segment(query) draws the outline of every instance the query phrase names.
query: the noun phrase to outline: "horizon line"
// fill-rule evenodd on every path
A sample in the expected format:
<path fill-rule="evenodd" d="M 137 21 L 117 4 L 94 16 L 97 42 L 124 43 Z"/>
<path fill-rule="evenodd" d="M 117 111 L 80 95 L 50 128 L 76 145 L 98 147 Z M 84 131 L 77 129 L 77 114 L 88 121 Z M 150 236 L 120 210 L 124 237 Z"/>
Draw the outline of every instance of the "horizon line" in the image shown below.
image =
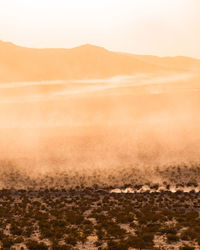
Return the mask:
<path fill-rule="evenodd" d="M 153 56 L 161 58 L 172 58 L 181 57 L 190 58 L 198 60 L 200 60 L 200 57 L 189 56 L 185 55 L 173 55 L 175 56 L 167 55 L 163 56 L 152 54 L 146 54 L 140 53 L 142 54 L 136 53 L 134 53 L 122 51 L 118 51 L 110 49 L 108 49 L 100 45 L 98 45 L 90 43 L 85 43 L 71 47 L 33 47 L 20 44 L 17 43 L 12 41 L 6 40 L 4 40 L 0 39 L 0 43 L 1 42 L 13 45 L 18 47 L 30 49 L 64 49 L 69 50 L 81 47 L 91 46 L 92 47 L 102 48 L 103 49 L 112 52 L 126 54 L 132 55 L 149 56 Z"/>

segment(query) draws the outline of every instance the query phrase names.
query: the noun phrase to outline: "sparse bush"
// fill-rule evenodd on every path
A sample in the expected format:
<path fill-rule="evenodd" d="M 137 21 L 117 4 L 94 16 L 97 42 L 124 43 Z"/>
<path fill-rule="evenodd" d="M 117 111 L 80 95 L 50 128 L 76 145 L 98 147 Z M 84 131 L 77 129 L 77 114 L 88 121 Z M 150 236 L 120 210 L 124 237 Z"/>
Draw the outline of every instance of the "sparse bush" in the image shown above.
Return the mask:
<path fill-rule="evenodd" d="M 46 243 L 40 242 L 38 242 L 34 240 L 28 240 L 26 243 L 27 248 L 30 250 L 48 250 L 48 247 L 44 244 Z"/>
<path fill-rule="evenodd" d="M 167 234 L 167 241 L 170 243 L 179 241 L 179 237 L 177 235 L 173 234 Z"/>
<path fill-rule="evenodd" d="M 7 236 L 6 236 L 0 241 L 2 241 L 3 249 L 10 249 L 11 247 L 14 243 L 13 239 L 11 237 Z"/>

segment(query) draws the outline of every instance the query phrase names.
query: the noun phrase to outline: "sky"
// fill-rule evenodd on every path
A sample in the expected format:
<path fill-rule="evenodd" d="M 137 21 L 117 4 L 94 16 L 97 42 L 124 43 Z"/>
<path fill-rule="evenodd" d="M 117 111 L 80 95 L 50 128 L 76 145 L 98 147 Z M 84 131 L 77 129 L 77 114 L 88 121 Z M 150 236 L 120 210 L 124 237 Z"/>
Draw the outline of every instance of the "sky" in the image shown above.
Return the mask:
<path fill-rule="evenodd" d="M 200 0 L 0 0 L 0 40 L 9 41 L 22 46 L 41 48 L 70 48 L 88 43 L 104 47 L 111 50 L 116 51 L 128 52 L 136 54 L 148 54 L 162 56 L 175 56 L 180 55 L 200 58 Z"/>

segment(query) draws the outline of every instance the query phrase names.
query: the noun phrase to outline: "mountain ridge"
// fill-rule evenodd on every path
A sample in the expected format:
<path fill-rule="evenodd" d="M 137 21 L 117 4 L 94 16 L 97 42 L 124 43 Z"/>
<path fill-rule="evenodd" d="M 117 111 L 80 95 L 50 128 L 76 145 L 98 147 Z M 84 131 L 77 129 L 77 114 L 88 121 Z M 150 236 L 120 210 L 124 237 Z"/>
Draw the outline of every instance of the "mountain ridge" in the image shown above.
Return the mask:
<path fill-rule="evenodd" d="M 109 51 L 105 48 L 90 44 L 84 44 L 70 49 L 60 48 L 29 48 L 16 45 L 10 42 L 6 42 L 0 41 L 0 83 L 4 82 L 23 81 L 59 80 L 95 79 L 114 77 L 120 75 L 133 75 L 141 73 L 152 73 L 164 71 L 181 71 L 200 70 L 200 60 L 187 57 L 172 58 L 140 55 Z"/>

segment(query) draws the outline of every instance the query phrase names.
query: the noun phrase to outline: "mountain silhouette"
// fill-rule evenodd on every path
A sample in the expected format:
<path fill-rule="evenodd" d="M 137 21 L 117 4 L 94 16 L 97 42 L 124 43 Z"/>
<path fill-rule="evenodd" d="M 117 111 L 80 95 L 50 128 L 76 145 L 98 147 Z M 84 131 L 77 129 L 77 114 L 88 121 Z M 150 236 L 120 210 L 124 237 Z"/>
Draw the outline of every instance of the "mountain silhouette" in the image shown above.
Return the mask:
<path fill-rule="evenodd" d="M 135 55 L 131 54 L 115 52 L 110 51 L 102 47 L 87 44 L 70 49 L 63 49 L 57 48 L 49 49 L 41 49 L 21 47 L 11 43 L 0 41 L 0 82 L 27 81 L 57 80 L 82 79 L 88 79 L 107 78 L 122 75 L 132 75 L 140 73 L 149 73 L 163 71 L 178 71 L 182 70 L 185 71 L 193 69 L 198 70 L 200 69 L 200 60 L 185 57 L 163 58 L 152 56 Z"/>

